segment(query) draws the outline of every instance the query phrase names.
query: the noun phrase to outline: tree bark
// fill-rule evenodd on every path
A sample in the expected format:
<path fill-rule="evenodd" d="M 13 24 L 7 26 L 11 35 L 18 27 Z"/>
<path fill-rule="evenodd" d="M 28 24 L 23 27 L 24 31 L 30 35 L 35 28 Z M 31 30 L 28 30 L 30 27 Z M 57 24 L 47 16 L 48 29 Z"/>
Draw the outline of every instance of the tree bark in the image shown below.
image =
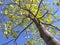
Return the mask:
<path fill-rule="evenodd" d="M 48 30 L 43 26 L 45 25 L 42 25 L 40 21 L 36 18 L 32 18 L 30 15 L 29 17 L 32 21 L 33 19 L 33 21 L 36 25 L 39 31 L 41 38 L 45 41 L 47 45 L 60 45 L 60 43 Z"/>

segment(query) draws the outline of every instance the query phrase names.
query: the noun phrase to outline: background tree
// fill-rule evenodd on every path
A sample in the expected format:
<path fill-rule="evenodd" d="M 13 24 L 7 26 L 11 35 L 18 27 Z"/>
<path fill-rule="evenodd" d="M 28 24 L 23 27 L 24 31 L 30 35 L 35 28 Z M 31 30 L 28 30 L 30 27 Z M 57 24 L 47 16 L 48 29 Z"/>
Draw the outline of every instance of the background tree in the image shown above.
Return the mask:
<path fill-rule="evenodd" d="M 1 30 L 3 33 L 5 37 L 5 38 L 9 39 L 7 38 L 12 37 L 13 39 L 9 41 L 8 42 L 3 44 L 3 45 L 6 44 L 6 45 L 10 43 L 12 41 L 13 41 L 17 44 L 15 45 L 19 45 L 17 43 L 19 42 L 16 42 L 19 37 L 22 33 L 25 35 L 27 35 L 23 37 L 26 38 L 26 43 L 25 41 L 24 45 L 34 45 L 40 43 L 40 45 L 44 45 L 46 43 L 48 45 L 60 45 L 60 42 L 52 35 L 59 35 L 60 34 L 60 30 L 58 26 L 55 25 L 55 23 L 60 21 L 60 17 L 57 13 L 57 11 L 60 9 L 55 10 L 56 8 L 55 9 L 52 7 L 57 6 L 59 7 L 60 6 L 60 2 L 59 4 L 60 1 L 55 1 L 50 2 L 43 0 L 4 0 L 6 1 L 1 0 L 0 3 L 1 6 L 2 4 L 3 8 L 3 18 L 4 16 L 7 20 L 8 18 L 8 21 L 4 23 L 2 23 L 2 18 L 0 21 L 1 27 L 0 25 Z M 19 30 L 19 28 L 22 28 L 24 30 Z M 15 28 L 17 27 L 19 27 L 16 31 Z M 4 20 L 5 22 L 5 19 Z"/>

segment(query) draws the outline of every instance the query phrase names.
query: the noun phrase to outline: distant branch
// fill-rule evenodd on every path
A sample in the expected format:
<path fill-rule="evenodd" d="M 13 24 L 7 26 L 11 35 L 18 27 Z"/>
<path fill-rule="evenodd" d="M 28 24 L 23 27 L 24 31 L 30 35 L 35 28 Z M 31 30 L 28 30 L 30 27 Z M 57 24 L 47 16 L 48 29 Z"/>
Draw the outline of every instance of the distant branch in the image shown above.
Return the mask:
<path fill-rule="evenodd" d="M 21 22 L 11 29 L 17 28 L 15 27 L 19 26 L 22 22 L 23 24 L 23 21 L 28 17 L 24 17 L 26 18 L 23 18 Z"/>
<path fill-rule="evenodd" d="M 60 19 L 56 19 L 58 20 L 54 20 L 50 23 L 54 24 L 52 23 L 60 22 Z"/>
<path fill-rule="evenodd" d="M 51 24 L 49 24 L 41 22 L 42 24 L 51 26 L 56 29 L 60 31 L 60 29 L 57 27 Z"/>
<path fill-rule="evenodd" d="M 38 6 L 37 13 L 36 11 L 35 17 L 36 17 L 39 11 L 40 6 L 43 0 L 40 0 L 40 2 Z"/>
<path fill-rule="evenodd" d="M 6 43 L 5 43 L 1 45 L 6 45 L 14 40 L 13 38 L 12 40 L 11 40 Z"/>
<path fill-rule="evenodd" d="M 44 17 L 48 12 L 48 9 L 46 13 L 43 13 L 45 14 L 41 17 L 40 18 L 40 19 Z"/>
<path fill-rule="evenodd" d="M 21 6 L 21 9 L 28 11 L 28 12 L 34 16 L 34 15 L 29 9 L 23 8 Z"/>
<path fill-rule="evenodd" d="M 33 22 L 32 22 L 20 32 L 15 40 L 16 41 L 21 34 L 30 26 Z"/>
<path fill-rule="evenodd" d="M 9 41 L 6 43 L 5 43 L 1 45 L 6 45 L 12 41 L 14 40 L 14 42 L 18 39 L 21 34 L 34 22 L 31 22 L 28 26 L 23 29 L 18 35 L 16 39 L 13 39 Z"/>
<path fill-rule="evenodd" d="M 54 12 L 53 12 L 52 16 L 53 16 L 57 13 L 59 9 L 58 9 Z"/>

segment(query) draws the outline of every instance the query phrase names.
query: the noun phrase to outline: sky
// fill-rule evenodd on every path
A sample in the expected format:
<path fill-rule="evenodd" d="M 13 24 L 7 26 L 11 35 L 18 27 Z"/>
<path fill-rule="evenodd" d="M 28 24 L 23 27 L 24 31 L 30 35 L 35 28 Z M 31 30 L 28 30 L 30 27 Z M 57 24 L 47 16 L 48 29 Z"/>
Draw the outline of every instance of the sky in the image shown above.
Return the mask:
<path fill-rule="evenodd" d="M 5 6 L 0 5 L 0 18 L 2 22 L 2 24 L 3 24 L 9 21 L 9 19 L 5 16 L 4 15 L 2 11 L 4 7 Z M 2 44 L 7 42 L 11 40 L 13 38 L 9 37 L 9 39 L 4 38 L 3 34 L 0 28 L 0 45 L 2 45 Z M 19 39 L 16 41 L 20 44 L 18 45 L 24 45 L 24 43 L 22 43 L 27 41 L 24 39 L 25 34 L 24 36 L 24 32 L 22 35 L 20 35 Z M 5 0 L 5 4 L 10 3 L 10 1 L 9 0 Z M 7 45 L 14 45 L 14 41 L 12 41 L 12 42 Z M 22 30 L 22 28 L 19 28 L 19 30 Z M 18 27 L 14 28 L 17 29 L 18 29 Z M 1 23 L 0 25 L 1 27 Z M 3 0 L 0 0 L 1 1 Z"/>
<path fill-rule="evenodd" d="M 9 19 L 6 16 L 5 17 L 2 11 L 4 7 L 2 5 L 0 5 L 0 18 L 1 20 L 0 21 L 2 21 L 2 24 L 4 24 L 5 22 L 9 21 Z M 13 38 L 9 37 L 9 39 L 6 39 L 4 38 L 3 34 L 0 28 L 0 45 L 2 45 L 4 43 L 8 42 L 10 40 Z M 17 41 L 19 45 L 24 45 L 24 42 L 26 42 L 26 39 L 24 38 L 26 36 L 24 35 L 25 33 L 23 33 L 20 36 Z M 8 45 L 14 45 L 14 41 L 11 42 L 11 43 L 8 44 Z M 55 23 L 55 25 L 58 25 L 60 27 L 60 22 Z M 55 6 L 53 6 L 56 11 L 58 8 L 56 5 Z M 6 0 L 5 3 L 9 3 L 9 0 Z M 59 11 L 56 13 L 60 15 L 60 8 Z M 59 38 L 56 36 L 56 38 L 60 41 L 60 37 Z M 52 2 L 52 0 L 48 0 L 48 2 Z M 19 30 L 22 30 L 22 28 L 19 28 Z M 18 29 L 18 27 L 15 28 L 15 29 Z M 53 0 L 53 1 L 56 1 L 56 0 Z M 51 5 L 50 7 L 52 7 Z M 39 45 L 39 43 L 37 45 Z M 0 25 L 1 25 L 1 22 Z M 1 1 L 1 0 L 0 0 Z M 3 15 L 2 14 L 3 14 Z M 59 35 L 60 36 L 60 35 Z"/>

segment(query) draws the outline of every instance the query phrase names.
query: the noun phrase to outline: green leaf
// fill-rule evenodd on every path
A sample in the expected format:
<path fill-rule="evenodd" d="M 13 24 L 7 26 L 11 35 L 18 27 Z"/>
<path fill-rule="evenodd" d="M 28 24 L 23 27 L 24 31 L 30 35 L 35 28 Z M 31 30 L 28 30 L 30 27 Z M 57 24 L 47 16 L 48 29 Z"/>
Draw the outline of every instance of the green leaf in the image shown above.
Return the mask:
<path fill-rule="evenodd" d="M 31 41 L 29 39 L 28 44 L 29 45 L 33 45 Z"/>
<path fill-rule="evenodd" d="M 8 9 L 11 10 L 15 9 L 14 8 L 14 5 L 11 4 Z"/>
<path fill-rule="evenodd" d="M 53 21 L 52 16 L 48 16 L 46 19 L 47 24 L 48 23 L 51 23 Z"/>
<path fill-rule="evenodd" d="M 33 3 L 38 3 L 39 1 L 40 0 L 30 0 L 31 3 L 33 1 Z"/>
<path fill-rule="evenodd" d="M 13 38 L 17 38 L 17 34 L 15 33 L 11 36 L 13 36 Z"/>
<path fill-rule="evenodd" d="M 54 18 L 58 18 L 60 17 L 56 14 L 55 13 Z"/>
<path fill-rule="evenodd" d="M 39 45 L 44 45 L 44 40 L 43 42 Z"/>
<path fill-rule="evenodd" d="M 5 10 L 4 14 L 5 12 L 6 16 L 8 14 L 8 10 Z"/>
<path fill-rule="evenodd" d="M 34 30 L 34 24 L 32 24 L 31 30 Z"/>
<path fill-rule="evenodd" d="M 37 12 L 37 8 L 38 8 L 37 4 L 32 4 L 32 5 L 31 9 L 34 14 Z"/>
<path fill-rule="evenodd" d="M 0 4 L 2 4 L 4 3 L 0 1 Z"/>
<path fill-rule="evenodd" d="M 4 36 L 7 40 L 8 38 L 8 34 L 6 30 L 4 33 Z"/>
<path fill-rule="evenodd" d="M 8 30 L 8 32 L 7 30 L 8 34 L 12 35 L 12 30 Z"/>
<path fill-rule="evenodd" d="M 25 42 L 24 45 L 27 45 Z"/>
<path fill-rule="evenodd" d="M 56 6 L 60 6 L 60 2 L 55 3 L 58 5 Z"/>

